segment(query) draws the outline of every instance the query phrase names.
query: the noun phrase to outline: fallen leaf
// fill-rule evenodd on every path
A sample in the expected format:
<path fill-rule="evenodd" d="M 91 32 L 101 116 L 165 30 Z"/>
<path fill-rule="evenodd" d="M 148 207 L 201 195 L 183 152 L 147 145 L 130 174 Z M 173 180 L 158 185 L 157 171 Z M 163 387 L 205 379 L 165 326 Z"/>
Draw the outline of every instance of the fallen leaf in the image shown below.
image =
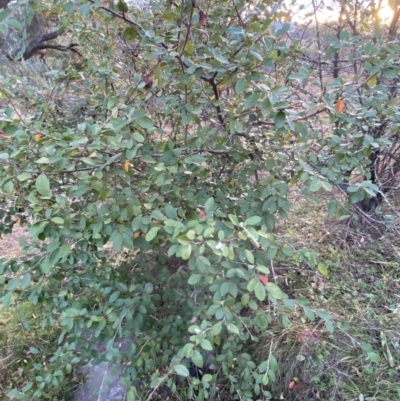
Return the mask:
<path fill-rule="evenodd" d="M 316 332 L 310 329 L 307 328 L 303 330 L 302 331 L 297 338 L 298 341 L 301 342 L 305 342 L 313 344 L 317 344 L 321 341 Z"/>

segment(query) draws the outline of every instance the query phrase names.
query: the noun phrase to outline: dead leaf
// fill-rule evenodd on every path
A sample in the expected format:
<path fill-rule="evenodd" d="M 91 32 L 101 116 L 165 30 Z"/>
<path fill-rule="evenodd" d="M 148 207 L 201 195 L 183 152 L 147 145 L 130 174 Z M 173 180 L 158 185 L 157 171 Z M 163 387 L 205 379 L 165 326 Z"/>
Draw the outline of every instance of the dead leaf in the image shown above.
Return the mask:
<path fill-rule="evenodd" d="M 336 111 L 340 113 L 345 109 L 345 104 L 344 100 L 340 99 L 339 99 L 336 104 L 335 107 Z"/>
<path fill-rule="evenodd" d="M 199 25 L 205 27 L 207 24 L 207 16 L 201 9 L 199 12 Z"/>
<path fill-rule="evenodd" d="M 153 79 L 151 75 L 151 73 L 147 74 L 143 74 L 141 79 L 142 80 L 140 81 L 145 83 L 145 88 L 148 89 L 152 88 L 153 83 Z"/>
<path fill-rule="evenodd" d="M 124 165 L 124 170 L 127 174 L 129 172 L 130 164 L 129 160 L 125 160 Z"/>
<path fill-rule="evenodd" d="M 268 282 L 269 282 L 268 277 L 264 275 L 260 275 L 259 277 L 262 283 L 266 286 L 267 286 Z"/>

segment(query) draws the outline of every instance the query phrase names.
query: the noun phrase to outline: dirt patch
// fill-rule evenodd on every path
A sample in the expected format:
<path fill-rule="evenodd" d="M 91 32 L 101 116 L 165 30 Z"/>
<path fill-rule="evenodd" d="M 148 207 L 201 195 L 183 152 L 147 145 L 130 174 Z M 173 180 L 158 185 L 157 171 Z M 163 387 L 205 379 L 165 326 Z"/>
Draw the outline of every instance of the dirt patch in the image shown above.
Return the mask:
<path fill-rule="evenodd" d="M 4 258 L 9 259 L 15 257 L 19 257 L 21 253 L 21 249 L 20 240 L 23 238 L 27 238 L 28 236 L 27 228 L 15 225 L 13 229 L 13 232 L 0 238 L 0 258 Z"/>

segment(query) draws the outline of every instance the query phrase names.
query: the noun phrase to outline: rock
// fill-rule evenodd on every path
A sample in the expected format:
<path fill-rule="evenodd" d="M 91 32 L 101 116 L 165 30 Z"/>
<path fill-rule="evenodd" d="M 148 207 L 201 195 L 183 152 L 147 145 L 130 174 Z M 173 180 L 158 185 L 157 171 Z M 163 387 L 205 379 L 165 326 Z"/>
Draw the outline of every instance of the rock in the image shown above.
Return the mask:
<path fill-rule="evenodd" d="M 98 365 L 89 364 L 85 369 L 86 376 L 83 384 L 78 389 L 71 401 L 125 401 L 126 397 L 127 389 L 121 381 L 121 377 L 123 376 L 123 370 L 119 365 L 109 362 L 103 362 Z"/>

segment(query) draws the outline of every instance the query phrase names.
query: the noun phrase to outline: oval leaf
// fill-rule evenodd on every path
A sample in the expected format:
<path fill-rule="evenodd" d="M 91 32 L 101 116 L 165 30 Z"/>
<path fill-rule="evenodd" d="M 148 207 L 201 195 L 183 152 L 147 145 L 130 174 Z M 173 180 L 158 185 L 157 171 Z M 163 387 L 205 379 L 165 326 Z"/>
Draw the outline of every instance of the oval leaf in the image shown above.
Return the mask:
<path fill-rule="evenodd" d="M 41 174 L 37 177 L 36 182 L 36 188 L 40 195 L 45 196 L 49 196 L 50 194 L 50 184 L 48 179 L 46 175 L 45 174 Z"/>
<path fill-rule="evenodd" d="M 173 367 L 175 371 L 179 376 L 188 377 L 189 375 L 189 370 L 183 365 L 177 365 Z"/>
<path fill-rule="evenodd" d="M 283 294 L 280 288 L 274 283 L 268 283 L 266 287 L 268 291 L 274 298 L 278 299 L 282 299 L 283 295 Z"/>

